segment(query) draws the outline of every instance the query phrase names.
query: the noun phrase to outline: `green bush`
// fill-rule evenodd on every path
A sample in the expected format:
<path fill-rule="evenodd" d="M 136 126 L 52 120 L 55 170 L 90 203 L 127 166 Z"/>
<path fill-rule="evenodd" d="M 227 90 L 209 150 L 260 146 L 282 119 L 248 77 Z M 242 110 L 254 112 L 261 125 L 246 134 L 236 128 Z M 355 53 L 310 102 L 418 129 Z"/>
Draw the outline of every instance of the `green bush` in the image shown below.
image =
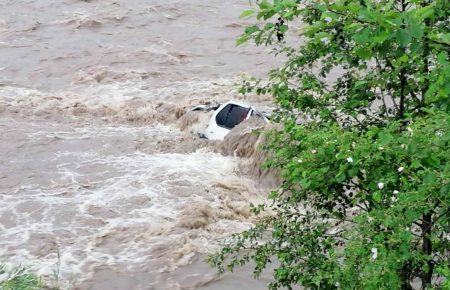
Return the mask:
<path fill-rule="evenodd" d="M 256 1 L 254 9 L 243 12 L 242 17 L 256 16 L 258 23 L 247 28 L 237 44 L 252 40 L 258 45 L 271 45 L 285 60 L 281 67 L 270 72 L 268 82 L 246 81 L 241 91 L 274 95 L 278 107 L 273 120 L 282 124 L 281 129 L 270 132 L 267 148 L 274 156 L 266 165 L 280 169 L 284 185 L 269 195 L 270 202 L 253 208 L 256 215 L 270 208 L 274 215 L 264 215 L 252 229 L 233 236 L 220 251 L 210 257 L 210 262 L 221 271 L 231 270 L 251 260 L 255 263 L 254 276 L 258 276 L 271 262 L 274 266 L 272 289 L 300 285 L 312 289 L 403 289 L 422 288 L 449 289 L 450 197 L 449 175 L 450 167 L 450 120 L 449 116 L 450 74 L 449 58 L 450 44 L 450 1 L 384 0 L 375 1 L 361 0 L 300 0 Z M 300 37 L 290 40 L 290 26 L 299 26 Z"/>

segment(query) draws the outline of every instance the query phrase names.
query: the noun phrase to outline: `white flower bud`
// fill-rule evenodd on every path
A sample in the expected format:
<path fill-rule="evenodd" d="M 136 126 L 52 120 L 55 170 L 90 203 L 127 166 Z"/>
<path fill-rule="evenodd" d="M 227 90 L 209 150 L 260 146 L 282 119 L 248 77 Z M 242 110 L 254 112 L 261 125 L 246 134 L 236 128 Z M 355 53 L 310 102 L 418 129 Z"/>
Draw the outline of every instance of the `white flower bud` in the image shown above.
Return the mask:
<path fill-rule="evenodd" d="M 330 43 L 330 39 L 328 37 L 324 37 L 319 40 L 326 45 Z"/>
<path fill-rule="evenodd" d="M 372 255 L 372 259 L 375 260 L 377 257 L 378 253 L 378 249 L 376 248 L 372 248 L 371 251 Z"/>

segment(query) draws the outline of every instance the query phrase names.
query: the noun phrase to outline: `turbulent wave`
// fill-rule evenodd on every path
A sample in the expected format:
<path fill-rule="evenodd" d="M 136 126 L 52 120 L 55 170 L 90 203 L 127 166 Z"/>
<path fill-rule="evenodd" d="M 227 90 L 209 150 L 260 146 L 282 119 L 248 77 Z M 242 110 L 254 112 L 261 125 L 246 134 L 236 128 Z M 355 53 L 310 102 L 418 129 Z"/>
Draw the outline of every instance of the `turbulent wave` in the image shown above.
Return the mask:
<path fill-rule="evenodd" d="M 249 2 L 243 0 L 221 1 L 148 0 L 36 1 L 19 1 L 0 2 L 0 132 L 0 259 L 27 265 L 48 280 L 58 267 L 61 281 L 73 281 L 73 287 L 84 289 L 187 289 L 219 280 L 201 261 L 202 256 L 217 247 L 220 239 L 247 228 L 254 222 L 248 204 L 263 202 L 266 190 L 261 184 L 271 187 L 275 181 L 270 172 L 258 169 L 266 154 L 258 149 L 262 137 L 252 134 L 250 129 L 259 126 L 251 121 L 236 127 L 221 145 L 196 137 L 207 126 L 211 113 L 191 112 L 191 108 L 199 104 L 220 103 L 234 99 L 260 107 L 270 104 L 270 96 L 238 95 L 237 85 L 245 76 L 242 71 L 259 74 L 269 65 L 258 48 L 235 49 L 235 39 L 247 22 L 237 18 Z"/>
<path fill-rule="evenodd" d="M 141 149 L 150 148 L 165 137 L 180 140 L 182 134 L 168 127 L 135 129 L 126 127 L 97 126 L 93 127 L 75 127 L 64 124 L 50 126 L 44 121 L 31 128 L 21 127 L 13 120 L 3 120 L 1 126 L 9 140 L 13 140 L 16 147 L 5 149 L 2 157 L 9 166 L 9 171 L 2 169 L 2 179 L 24 179 L 18 184 L 3 184 L 0 216 L 3 220 L 7 217 L 8 223 L 2 222 L 1 256 L 16 261 L 35 261 L 36 269 L 42 274 L 50 274 L 56 263 L 57 251 L 61 252 L 61 271 L 74 274 L 94 273 L 99 266 L 107 264 L 119 268 L 138 269 L 145 265 L 165 264 L 163 268 L 154 268 L 147 270 L 155 275 L 188 263 L 193 253 L 206 253 L 214 248 L 214 240 L 235 231 L 240 231 L 249 225 L 249 201 L 259 202 L 261 198 L 252 180 L 242 177 L 234 157 L 225 157 L 206 149 L 187 154 L 171 153 L 148 154 L 135 150 L 136 143 L 140 143 Z M 25 152 L 32 155 L 24 158 L 17 165 L 16 158 Z M 38 172 L 43 169 L 40 159 L 46 159 L 45 172 Z M 136 141 L 147 136 L 150 140 Z"/>
<path fill-rule="evenodd" d="M 263 165 L 271 155 L 266 151 L 264 149 L 265 142 L 267 142 L 265 134 L 270 130 L 276 128 L 271 124 L 267 124 L 262 119 L 253 117 L 237 126 L 226 136 L 224 140 L 215 144 L 216 151 L 217 151 L 225 155 L 246 158 L 248 162 L 241 162 L 241 166 L 248 175 L 260 181 L 260 185 L 264 188 L 274 188 L 278 186 L 280 182 L 279 178 L 278 171 L 273 169 L 265 169 Z"/>
<path fill-rule="evenodd" d="M 220 102 L 234 97 L 233 84 L 236 79 L 221 79 L 210 81 L 190 81 L 173 83 L 170 87 L 154 88 L 147 87 L 144 82 L 140 82 L 132 78 L 135 74 L 131 73 L 126 77 L 128 81 L 85 86 L 71 91 L 64 91 L 56 93 L 46 93 L 33 89 L 27 89 L 14 86 L 0 86 L 0 105 L 3 110 L 19 113 L 38 115 L 51 115 L 57 113 L 66 113 L 76 115 L 85 115 L 100 116 L 121 121 L 140 121 L 147 122 L 155 120 L 166 121 L 172 121 L 183 115 L 179 110 L 187 110 L 195 105 L 214 100 Z"/>

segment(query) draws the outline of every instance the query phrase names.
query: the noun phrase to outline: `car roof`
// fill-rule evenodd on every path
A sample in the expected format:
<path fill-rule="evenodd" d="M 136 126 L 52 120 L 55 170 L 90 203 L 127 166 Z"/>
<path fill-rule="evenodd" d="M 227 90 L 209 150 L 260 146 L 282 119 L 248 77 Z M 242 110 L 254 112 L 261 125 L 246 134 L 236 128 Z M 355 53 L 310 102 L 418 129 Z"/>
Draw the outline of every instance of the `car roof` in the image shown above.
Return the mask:
<path fill-rule="evenodd" d="M 249 105 L 238 101 L 232 100 L 229 101 L 223 104 L 225 106 L 229 104 L 237 105 L 245 108 L 249 108 L 253 107 Z"/>

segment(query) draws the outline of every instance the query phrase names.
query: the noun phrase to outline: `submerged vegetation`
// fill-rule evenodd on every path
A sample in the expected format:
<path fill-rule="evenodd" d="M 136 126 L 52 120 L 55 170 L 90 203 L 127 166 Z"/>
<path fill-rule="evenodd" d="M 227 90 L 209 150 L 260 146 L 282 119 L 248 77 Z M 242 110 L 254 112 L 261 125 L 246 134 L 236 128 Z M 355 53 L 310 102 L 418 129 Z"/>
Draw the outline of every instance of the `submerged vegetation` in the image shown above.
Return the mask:
<path fill-rule="evenodd" d="M 57 255 L 58 259 L 55 269 L 52 274 L 50 281 L 44 282 L 41 277 L 30 271 L 29 268 L 21 265 L 15 266 L 8 266 L 5 264 L 0 263 L 0 290 L 29 290 L 46 289 L 51 290 L 70 289 L 72 280 L 68 282 L 66 286 L 61 287 L 60 274 L 60 254 L 58 249 Z"/>
<path fill-rule="evenodd" d="M 4 265 L 0 265 L 0 289 L 5 290 L 31 290 L 42 289 L 44 285 L 39 277 L 34 274 L 28 272 L 26 267 L 20 266 L 15 267 L 11 269 Z"/>
<path fill-rule="evenodd" d="M 242 17 L 256 17 L 259 23 L 246 28 L 237 44 L 252 40 L 258 45 L 272 45 L 276 54 L 284 55 L 285 62 L 281 67 L 270 72 L 268 82 L 246 81 L 241 91 L 274 95 L 278 109 L 274 118 L 282 127 L 270 133 L 267 148 L 274 156 L 267 165 L 281 170 L 283 185 L 269 195 L 270 203 L 253 207 L 255 215 L 269 209 L 274 215 L 264 217 L 250 230 L 233 236 L 220 251 L 210 257 L 210 262 L 221 271 L 231 270 L 250 261 L 255 263 L 254 274 L 256 278 L 270 263 L 274 269 L 271 289 L 301 285 L 309 289 L 449 289 L 450 209 L 450 120 L 449 116 L 450 74 L 449 58 L 450 44 L 450 1 L 382 0 L 376 1 L 354 0 L 319 1 L 299 0 L 262 0 L 255 3 L 253 9 L 243 12 Z M 300 36 L 297 40 L 290 39 L 292 27 L 298 25 Z"/>

